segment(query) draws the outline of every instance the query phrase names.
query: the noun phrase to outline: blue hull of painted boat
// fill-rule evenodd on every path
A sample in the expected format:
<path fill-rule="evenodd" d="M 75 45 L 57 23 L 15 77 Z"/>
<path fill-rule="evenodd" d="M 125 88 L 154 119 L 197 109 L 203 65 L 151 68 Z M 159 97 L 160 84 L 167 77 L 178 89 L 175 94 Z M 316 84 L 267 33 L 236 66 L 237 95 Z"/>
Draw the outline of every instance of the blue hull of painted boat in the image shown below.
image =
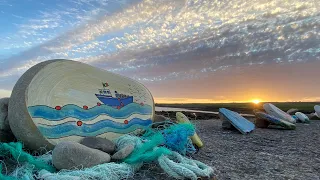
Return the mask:
<path fill-rule="evenodd" d="M 243 134 L 245 134 L 249 133 L 255 129 L 255 125 L 253 123 L 246 119 L 236 112 L 229 110 L 225 108 L 220 108 L 219 111 L 225 118 L 228 121 L 238 130 Z"/>
<path fill-rule="evenodd" d="M 121 106 L 119 107 L 124 106 L 125 106 L 133 102 L 133 96 L 131 96 L 124 98 L 116 98 L 108 96 L 101 95 L 99 94 L 95 94 L 98 99 L 106 105 L 114 107 Z"/>

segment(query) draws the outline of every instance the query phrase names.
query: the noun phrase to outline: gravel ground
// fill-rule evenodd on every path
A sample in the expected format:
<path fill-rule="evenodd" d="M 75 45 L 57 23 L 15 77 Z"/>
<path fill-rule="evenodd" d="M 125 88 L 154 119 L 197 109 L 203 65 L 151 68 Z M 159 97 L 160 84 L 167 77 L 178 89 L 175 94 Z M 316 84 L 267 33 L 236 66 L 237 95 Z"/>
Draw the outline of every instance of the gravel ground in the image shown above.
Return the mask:
<path fill-rule="evenodd" d="M 193 158 L 203 162 L 213 167 L 215 171 L 217 179 L 269 179 L 286 180 L 290 179 L 299 180 L 320 180 L 320 121 L 312 121 L 310 125 L 304 124 L 297 124 L 296 130 L 262 129 L 257 129 L 252 133 L 248 135 L 243 135 L 235 131 L 222 130 L 220 120 L 204 120 L 200 121 L 194 121 L 196 125 L 198 134 L 206 145 Z M 144 166 L 135 176 L 134 179 L 171 179 L 163 173 L 161 169 L 154 164 Z"/>

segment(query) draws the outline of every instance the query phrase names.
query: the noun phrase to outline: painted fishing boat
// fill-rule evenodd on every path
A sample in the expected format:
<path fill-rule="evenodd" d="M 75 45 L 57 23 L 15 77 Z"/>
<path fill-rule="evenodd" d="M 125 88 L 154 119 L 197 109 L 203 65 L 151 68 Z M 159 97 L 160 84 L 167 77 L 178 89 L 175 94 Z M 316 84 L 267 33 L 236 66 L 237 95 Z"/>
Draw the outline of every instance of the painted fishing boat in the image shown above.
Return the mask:
<path fill-rule="evenodd" d="M 108 87 L 108 83 L 102 83 L 103 85 L 103 89 L 99 89 L 99 94 L 95 94 L 98 99 L 103 103 L 106 105 L 114 107 L 123 107 L 133 102 L 133 96 L 125 95 L 126 94 L 121 94 L 116 91 L 114 91 L 114 96 L 112 95 L 111 90 L 106 87 Z"/>

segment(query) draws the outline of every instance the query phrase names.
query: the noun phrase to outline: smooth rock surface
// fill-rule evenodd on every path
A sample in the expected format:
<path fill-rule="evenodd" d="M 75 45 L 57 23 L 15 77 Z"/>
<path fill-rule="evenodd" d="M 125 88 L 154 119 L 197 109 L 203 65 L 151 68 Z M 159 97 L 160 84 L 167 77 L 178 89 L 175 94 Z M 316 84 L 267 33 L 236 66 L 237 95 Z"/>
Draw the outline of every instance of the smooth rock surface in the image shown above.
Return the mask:
<path fill-rule="evenodd" d="M 10 142 L 15 141 L 15 138 L 11 130 L 8 119 L 8 110 L 9 98 L 1 98 L 0 101 L 0 142 Z"/>
<path fill-rule="evenodd" d="M 8 110 L 9 98 L 1 98 L 0 101 L 0 130 L 3 131 L 3 130 L 6 131 L 10 131 L 10 127 L 8 119 Z"/>
<path fill-rule="evenodd" d="M 228 130 L 236 130 L 236 129 L 224 116 L 220 113 L 219 112 L 219 117 L 222 122 L 222 128 Z"/>
<path fill-rule="evenodd" d="M 319 119 L 316 114 L 317 113 L 313 113 L 309 114 L 306 114 L 309 119 L 315 120 L 319 120 Z"/>
<path fill-rule="evenodd" d="M 12 132 L 8 131 L 0 131 L 0 142 L 11 142 L 16 141 L 16 139 Z"/>
<path fill-rule="evenodd" d="M 99 137 L 86 137 L 80 141 L 80 144 L 84 145 L 88 147 L 100 150 L 109 154 L 113 154 L 115 150 L 116 146 L 115 146 L 114 142 L 111 141 L 107 139 Z"/>
<path fill-rule="evenodd" d="M 52 162 L 55 167 L 60 170 L 61 169 L 65 169 L 84 168 L 91 167 L 96 165 L 110 162 L 110 155 L 106 153 L 96 149 L 90 148 L 79 143 L 69 141 L 65 141 L 60 143 L 56 145 L 52 153 Z"/>
<path fill-rule="evenodd" d="M 222 123 L 222 127 L 223 129 L 234 130 L 236 129 L 231 123 L 226 120 L 223 120 Z"/>
<path fill-rule="evenodd" d="M 292 108 L 293 109 L 290 109 L 286 112 L 290 115 L 296 115 L 294 114 L 300 110 L 296 109 Z"/>
<path fill-rule="evenodd" d="M 114 160 L 120 160 L 124 159 L 130 155 L 133 151 L 134 150 L 134 146 L 133 145 L 130 145 L 126 146 L 118 151 L 114 154 L 113 154 L 111 158 Z"/>
<path fill-rule="evenodd" d="M 169 118 L 164 117 L 166 116 L 160 115 L 155 115 L 154 118 L 154 122 L 162 122 L 167 120 Z"/>
<path fill-rule="evenodd" d="M 255 126 L 258 128 L 267 128 L 270 124 L 271 123 L 263 119 L 257 118 L 256 118 L 254 122 Z"/>

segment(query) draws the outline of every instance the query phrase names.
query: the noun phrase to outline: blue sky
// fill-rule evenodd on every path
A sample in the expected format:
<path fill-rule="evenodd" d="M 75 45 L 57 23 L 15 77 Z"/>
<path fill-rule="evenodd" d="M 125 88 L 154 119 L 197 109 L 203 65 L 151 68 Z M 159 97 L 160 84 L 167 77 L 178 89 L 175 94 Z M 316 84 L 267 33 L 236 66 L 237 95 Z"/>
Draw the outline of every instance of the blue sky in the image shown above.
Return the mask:
<path fill-rule="evenodd" d="M 167 0 L 53 0 L 47 1 L 25 0 L 0 0 L 0 97 L 8 96 L 18 78 L 30 67 L 42 61 L 58 58 L 71 59 L 82 62 L 133 78 L 145 84 L 152 92 L 156 99 L 165 100 L 174 98 L 178 101 L 185 101 L 189 99 L 196 101 L 242 101 L 252 98 L 291 100 L 320 100 L 320 96 L 316 92 L 300 93 L 301 89 L 288 95 L 279 89 L 273 91 L 280 92 L 273 96 L 259 93 L 263 89 L 255 89 L 258 79 L 249 84 L 245 79 L 243 84 L 253 92 L 252 97 L 246 96 L 246 89 L 239 87 L 237 78 L 229 78 L 240 76 L 234 72 L 250 75 L 259 69 L 264 72 L 260 78 L 267 78 L 269 66 L 280 70 L 272 72 L 285 82 L 291 82 L 283 72 L 298 69 L 313 74 L 306 67 L 312 67 L 318 64 L 320 60 L 320 7 L 319 2 L 311 0 L 304 1 L 300 0 L 283 1 L 279 0 L 255 0 L 251 1 L 239 0 L 222 1 L 188 0 L 171 1 Z M 211 86 L 201 90 L 203 81 L 218 82 L 223 78 L 230 79 L 226 84 L 240 93 L 236 95 L 220 87 Z M 196 90 L 203 93 L 194 93 L 195 89 L 179 88 L 187 83 L 193 84 Z M 320 87 L 315 84 L 305 84 L 301 84 L 316 89 Z M 274 86 L 281 86 L 282 82 L 274 81 Z M 294 89 L 294 83 L 290 83 L 287 88 Z M 164 93 L 163 89 L 173 89 L 168 93 Z M 207 89 L 216 89 L 213 93 Z M 291 74 L 294 78 L 299 74 Z"/>

